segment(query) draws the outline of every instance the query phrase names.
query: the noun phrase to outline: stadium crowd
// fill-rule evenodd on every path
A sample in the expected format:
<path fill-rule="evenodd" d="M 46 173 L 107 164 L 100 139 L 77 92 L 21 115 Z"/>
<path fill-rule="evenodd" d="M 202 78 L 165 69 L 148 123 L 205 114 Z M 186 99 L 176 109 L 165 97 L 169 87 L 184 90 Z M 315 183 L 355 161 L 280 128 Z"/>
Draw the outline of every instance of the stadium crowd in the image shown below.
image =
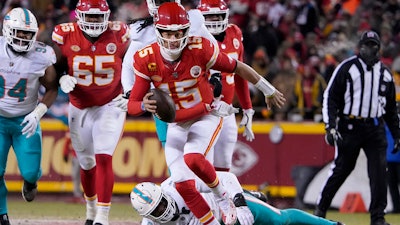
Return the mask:
<path fill-rule="evenodd" d="M 350 0 L 344 1 L 334 0 L 227 0 L 230 11 L 230 22 L 236 24 L 242 29 L 245 54 L 244 61 L 261 74 L 286 96 L 288 102 L 281 109 L 273 108 L 270 112 L 264 103 L 262 93 L 250 84 L 250 88 L 253 106 L 256 112 L 255 119 L 281 120 L 299 121 L 308 120 L 321 122 L 322 94 L 336 65 L 344 59 L 354 53 L 360 34 L 364 31 L 370 29 L 375 31 L 381 36 L 382 42 L 381 51 L 382 61 L 392 69 L 392 73 L 396 78 L 396 85 L 400 88 L 399 76 L 400 70 L 400 48 L 399 44 L 400 34 L 400 3 L 396 0 Z M 74 12 L 77 0 L 8 0 L 0 2 L 2 18 L 11 7 L 22 6 L 32 10 L 37 15 L 40 26 L 38 40 L 51 44 L 51 33 L 55 24 L 76 20 Z M 129 23 L 138 18 L 147 16 L 146 0 L 115 0 L 108 1 L 112 14 L 110 19 L 123 21 Z"/>

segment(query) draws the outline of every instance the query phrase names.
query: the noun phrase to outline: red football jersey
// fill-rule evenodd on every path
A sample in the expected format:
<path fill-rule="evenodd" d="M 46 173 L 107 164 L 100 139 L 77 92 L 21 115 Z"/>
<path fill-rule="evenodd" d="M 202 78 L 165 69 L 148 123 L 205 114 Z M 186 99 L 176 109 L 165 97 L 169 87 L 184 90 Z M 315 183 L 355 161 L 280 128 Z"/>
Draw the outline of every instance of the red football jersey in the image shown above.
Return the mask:
<path fill-rule="evenodd" d="M 252 105 L 248 86 L 248 82 L 239 76 L 233 73 L 229 73 L 223 72 L 221 81 L 223 86 L 222 90 L 223 100 L 229 104 L 232 104 L 235 92 L 236 91 L 239 101 L 243 109 L 247 109 L 252 108 Z M 242 41 L 242 33 L 239 27 L 233 24 L 229 24 L 225 32 L 225 36 L 223 42 L 218 42 L 220 51 L 225 53 L 231 57 L 240 61 L 244 61 L 243 60 L 244 49 Z"/>
<path fill-rule="evenodd" d="M 85 38 L 77 23 L 66 23 L 55 26 L 52 36 L 53 41 L 60 47 L 63 56 L 67 57 L 68 63 L 68 74 L 75 77 L 78 80 L 74 90 L 69 93 L 70 102 L 79 109 L 95 106 L 100 106 L 109 102 L 119 94 L 122 93 L 121 76 L 122 60 L 127 47 L 129 43 L 129 33 L 127 25 L 118 21 L 109 22 L 109 27 L 105 32 L 101 34 L 96 42 L 92 43 Z"/>
<path fill-rule="evenodd" d="M 128 107 L 128 113 L 134 115 L 139 115 L 143 112 L 141 108 L 141 104 L 143 97 L 147 92 L 150 87 L 151 81 L 156 88 L 160 88 L 170 94 L 175 102 L 177 111 L 176 118 L 177 122 L 193 119 L 208 113 L 205 104 L 210 104 L 213 100 L 213 94 L 211 86 L 208 81 L 208 76 L 207 71 L 211 68 L 220 71 L 233 72 L 236 67 L 236 61 L 225 54 L 219 52 L 219 49 L 214 47 L 211 42 L 204 38 L 200 37 L 190 37 L 187 46 L 183 49 L 180 60 L 173 64 L 168 63 L 162 58 L 159 45 L 154 43 L 140 50 L 134 55 L 135 83 L 132 89 L 131 95 Z"/>

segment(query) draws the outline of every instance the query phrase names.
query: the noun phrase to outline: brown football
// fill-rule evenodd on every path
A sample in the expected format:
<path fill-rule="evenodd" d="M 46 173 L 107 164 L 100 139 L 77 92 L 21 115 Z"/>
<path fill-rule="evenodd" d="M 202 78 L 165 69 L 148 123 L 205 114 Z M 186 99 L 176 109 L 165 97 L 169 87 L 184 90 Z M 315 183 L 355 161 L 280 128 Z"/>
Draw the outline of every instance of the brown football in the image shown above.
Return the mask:
<path fill-rule="evenodd" d="M 169 123 L 174 121 L 175 120 L 176 112 L 175 104 L 171 96 L 167 93 L 161 90 L 161 89 L 154 88 L 149 91 L 153 93 L 154 94 L 148 98 L 151 100 L 156 100 L 157 109 L 156 110 L 155 116 L 161 120 Z"/>

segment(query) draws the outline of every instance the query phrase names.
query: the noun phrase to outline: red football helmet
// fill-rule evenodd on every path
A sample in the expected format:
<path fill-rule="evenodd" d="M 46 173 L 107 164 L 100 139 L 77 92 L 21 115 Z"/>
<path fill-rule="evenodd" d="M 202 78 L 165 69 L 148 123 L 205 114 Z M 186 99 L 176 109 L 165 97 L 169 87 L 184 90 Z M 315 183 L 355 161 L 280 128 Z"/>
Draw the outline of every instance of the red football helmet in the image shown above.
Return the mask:
<path fill-rule="evenodd" d="M 157 13 L 154 18 L 157 38 L 157 41 L 161 48 L 162 52 L 167 54 L 170 58 L 174 60 L 179 57 L 181 52 L 186 46 L 188 41 L 189 29 L 190 26 L 189 17 L 186 11 L 183 6 L 177 3 L 173 2 L 169 2 L 167 3 L 163 3 L 158 9 Z M 167 36 L 162 36 L 164 32 Z M 162 55 L 165 56 L 165 54 Z"/>
<path fill-rule="evenodd" d="M 162 3 L 169 2 L 175 2 L 179 4 L 181 3 L 180 0 L 146 0 L 147 2 L 147 4 L 148 10 L 151 16 L 154 16 L 157 12 L 158 8 Z"/>
<path fill-rule="evenodd" d="M 226 30 L 228 24 L 229 14 L 229 9 L 227 5 L 224 0 L 201 0 L 201 1 L 197 8 L 200 10 L 205 18 L 205 24 L 210 33 L 214 35 L 220 34 Z M 208 17 L 215 17 L 215 19 L 213 20 L 208 20 Z"/>
<path fill-rule="evenodd" d="M 105 31 L 107 30 L 109 21 L 110 11 L 108 4 L 106 0 L 79 0 L 76 7 L 76 12 L 77 22 L 81 30 L 87 34 L 92 37 L 97 37 Z"/>

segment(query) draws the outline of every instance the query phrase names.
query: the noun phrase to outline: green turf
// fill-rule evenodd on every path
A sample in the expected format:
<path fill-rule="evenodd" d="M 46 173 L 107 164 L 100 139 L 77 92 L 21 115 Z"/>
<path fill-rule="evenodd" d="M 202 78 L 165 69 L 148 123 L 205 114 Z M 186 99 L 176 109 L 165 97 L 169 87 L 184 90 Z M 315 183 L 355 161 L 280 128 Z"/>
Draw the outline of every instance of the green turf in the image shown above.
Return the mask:
<path fill-rule="evenodd" d="M 9 212 L 9 216 L 13 219 L 56 219 L 81 220 L 85 219 L 85 204 L 77 204 L 67 203 L 65 198 L 55 198 L 52 200 L 41 200 L 28 203 L 18 199 L 11 199 L 8 204 Z M 132 209 L 128 198 L 124 198 L 124 196 L 114 198 L 115 200 L 112 204 L 110 215 L 110 220 L 121 221 L 140 221 L 140 216 Z M 328 212 L 327 217 L 329 219 L 343 222 L 347 225 L 369 225 L 369 214 L 365 213 L 341 213 L 333 210 Z M 400 225 L 400 214 L 386 214 L 386 220 L 392 225 Z"/>

